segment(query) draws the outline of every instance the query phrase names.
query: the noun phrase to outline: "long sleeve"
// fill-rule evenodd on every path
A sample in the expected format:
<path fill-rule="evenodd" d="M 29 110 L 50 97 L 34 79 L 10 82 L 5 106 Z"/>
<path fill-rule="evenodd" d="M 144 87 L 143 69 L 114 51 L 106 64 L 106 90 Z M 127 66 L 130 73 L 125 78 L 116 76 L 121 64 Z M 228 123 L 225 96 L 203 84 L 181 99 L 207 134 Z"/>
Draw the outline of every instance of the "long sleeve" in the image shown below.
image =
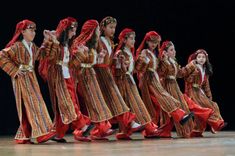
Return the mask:
<path fill-rule="evenodd" d="M 128 71 L 127 70 L 125 67 L 123 62 L 124 62 L 126 58 L 125 57 L 122 63 L 121 60 L 122 51 L 118 51 L 115 55 L 113 59 L 112 68 L 113 68 L 113 72 L 114 76 L 121 76 Z"/>
<path fill-rule="evenodd" d="M 159 58 L 159 62 L 157 70 L 159 77 L 163 78 L 166 77 L 168 69 L 169 64 L 169 60 L 168 62 L 166 55 L 164 58 L 163 56 L 160 60 Z"/>
<path fill-rule="evenodd" d="M 148 66 L 148 63 L 146 63 L 146 56 L 143 50 L 140 55 L 138 57 L 135 65 L 135 69 L 137 72 L 144 73 L 146 70 Z"/>
<path fill-rule="evenodd" d="M 85 61 L 89 56 L 90 55 L 85 55 L 85 53 L 79 51 L 75 51 L 72 53 L 74 53 L 70 61 L 69 62 L 69 67 L 75 68 L 77 68 L 75 69 L 80 68 L 82 62 L 83 64 Z"/>
<path fill-rule="evenodd" d="M 43 42 L 40 48 L 37 48 L 36 46 L 36 52 L 37 56 L 36 60 L 38 60 L 46 58 L 50 56 L 51 55 L 51 51 L 53 43 L 52 41 L 43 41 Z"/>
<path fill-rule="evenodd" d="M 50 53 L 48 55 L 49 60 L 51 60 L 55 59 L 58 54 L 59 50 L 60 52 L 60 47 L 59 43 L 52 43 L 51 46 Z"/>
<path fill-rule="evenodd" d="M 178 64 L 178 70 L 177 77 L 182 78 L 187 76 L 195 70 L 196 68 L 195 64 L 192 62 L 190 62 L 190 63 L 186 65 L 186 66 L 181 68 Z"/>
<path fill-rule="evenodd" d="M 14 59 L 16 56 L 17 49 L 17 45 L 15 43 L 14 45 L 8 48 L 4 49 L 1 51 L 0 52 L 0 66 L 9 76 L 14 77 L 15 77 L 19 68 L 18 69 L 18 65 L 14 60 Z"/>

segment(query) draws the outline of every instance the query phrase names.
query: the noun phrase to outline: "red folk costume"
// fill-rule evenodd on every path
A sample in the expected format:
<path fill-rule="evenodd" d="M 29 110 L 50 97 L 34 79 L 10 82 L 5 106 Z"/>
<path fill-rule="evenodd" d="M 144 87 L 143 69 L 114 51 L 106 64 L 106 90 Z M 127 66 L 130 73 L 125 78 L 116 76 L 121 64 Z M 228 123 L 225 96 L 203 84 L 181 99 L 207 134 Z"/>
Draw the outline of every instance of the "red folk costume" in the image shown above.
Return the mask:
<path fill-rule="evenodd" d="M 212 96 L 209 83 L 209 76 L 205 71 L 205 67 L 203 67 L 197 64 L 197 66 L 196 70 L 186 77 L 185 78 L 185 93 L 194 101 L 202 107 L 211 109 L 214 111 L 213 113 L 208 120 L 208 122 L 211 127 L 212 132 L 216 134 L 216 131 L 220 131 L 222 128 L 226 126 L 226 124 L 221 116 L 219 108 L 216 102 L 212 101 Z M 200 119 L 196 117 L 195 120 L 195 131 L 201 133 L 205 131 L 206 127 L 206 122 L 205 122 Z M 188 62 L 190 62 L 193 60 L 195 60 L 198 54 L 201 53 L 205 54 L 207 60 L 205 61 L 208 61 L 208 55 L 206 51 L 202 49 L 200 49 L 194 53 L 189 57 Z"/>
<path fill-rule="evenodd" d="M 182 122 L 186 113 L 190 113 L 188 110 L 184 111 L 184 110 L 180 108 L 180 102 L 170 95 L 162 86 L 160 82 L 158 74 L 156 70 L 158 66 L 158 60 L 152 51 L 148 49 L 144 49 L 147 41 L 154 41 L 160 43 L 161 37 L 155 31 L 151 31 L 146 33 L 145 37 L 141 44 L 137 50 L 136 57 L 137 58 L 136 65 L 136 69 L 139 75 L 143 75 L 139 78 L 140 83 L 140 87 L 142 94 L 143 99 L 148 109 L 151 113 L 153 119 L 159 116 L 157 108 L 161 107 L 161 111 L 165 112 L 168 116 L 173 118 L 177 131 L 178 136 L 185 137 L 189 137 L 193 126 L 192 120 L 190 118 L 192 114 L 187 115 L 187 122 Z M 172 125 L 160 127 L 164 130 L 163 131 L 162 136 L 167 137 L 171 136 Z"/>
<path fill-rule="evenodd" d="M 37 138 L 38 143 L 46 141 L 55 135 L 55 133 L 51 131 L 52 127 L 52 123 L 46 107 L 46 105 L 41 94 L 37 79 L 34 70 L 34 62 L 45 55 L 33 42 L 28 43 L 24 40 L 19 40 L 21 33 L 25 30 L 30 29 L 35 30 L 37 25 L 33 22 L 28 20 L 23 20 L 17 24 L 15 33 L 11 41 L 7 45 L 5 49 L 0 52 L 0 67 L 11 77 L 16 100 L 16 105 L 20 122 L 20 126 L 15 137 L 16 143 L 31 143 L 29 138 Z M 25 73 L 22 75 L 16 75 L 20 71 Z"/>
<path fill-rule="evenodd" d="M 158 136 L 157 126 L 152 122 L 151 117 L 146 107 L 141 98 L 132 74 L 133 74 L 134 68 L 134 59 L 133 55 L 134 51 L 134 48 L 130 49 L 126 47 L 124 42 L 128 37 L 130 35 L 135 33 L 132 29 L 126 28 L 119 34 L 119 43 L 115 53 L 113 66 L 114 70 L 113 74 L 117 85 L 124 100 L 131 110 L 131 112 L 135 113 L 137 120 L 141 125 L 145 125 L 145 130 L 144 128 L 143 135 L 146 137 Z M 123 64 L 124 62 L 128 64 L 126 69 Z"/>
<path fill-rule="evenodd" d="M 180 101 L 180 106 L 178 106 L 184 110 L 189 110 L 194 113 L 195 117 L 199 118 L 206 123 L 208 119 L 212 113 L 212 109 L 207 108 L 203 108 L 198 105 L 186 95 L 183 94 L 180 89 L 177 82 L 177 78 L 181 78 L 186 77 L 193 72 L 196 68 L 196 66 L 194 62 L 189 62 L 189 64 L 184 67 L 181 68 L 180 66 L 175 59 L 169 57 L 165 55 L 167 54 L 162 55 L 163 51 L 167 51 L 170 46 L 173 46 L 173 43 L 170 41 L 164 41 L 161 47 L 160 56 L 160 64 L 158 70 L 161 76 L 163 86 L 173 97 L 179 101 Z M 191 136 L 191 137 L 195 137 L 194 131 L 192 131 Z"/>
<path fill-rule="evenodd" d="M 69 128 L 69 124 L 72 124 L 72 128 L 75 129 L 74 133 L 74 138 L 77 140 L 84 140 L 82 128 L 87 125 L 89 125 L 89 120 L 87 116 L 82 115 L 79 107 L 79 102 L 77 98 L 75 87 L 75 83 L 72 74 L 72 72 L 69 66 L 69 62 L 71 58 L 71 54 L 69 45 L 70 44 L 66 42 L 72 42 L 67 39 L 67 41 L 63 41 L 63 39 L 68 37 L 69 30 L 75 29 L 77 27 L 77 23 L 76 19 L 72 18 L 71 16 L 60 21 L 55 32 L 56 34 L 56 38 L 61 42 L 53 42 L 51 39 L 50 43 L 51 47 L 50 48 L 46 48 L 49 55 L 42 63 L 39 69 L 39 73 L 41 73 L 42 77 L 47 78 L 51 99 L 53 106 L 53 110 L 55 115 L 54 118 L 54 123 L 57 134 L 56 138 L 60 139 L 63 138 Z M 49 64 L 46 64 L 45 62 L 49 61 Z M 43 70 L 47 70 L 45 74 Z"/>
<path fill-rule="evenodd" d="M 118 122 L 122 130 L 120 131 L 131 131 L 131 123 L 136 119 L 135 115 L 131 113 L 129 108 L 123 99 L 116 84 L 110 69 L 112 63 L 113 55 L 114 55 L 113 48 L 114 48 L 112 39 L 107 39 L 106 37 L 102 36 L 101 35 L 100 40 L 101 48 L 106 50 L 107 52 L 102 61 L 98 57 L 98 61 L 97 63 L 94 67 L 99 84 L 105 100 L 110 110 L 115 118 Z M 112 17 L 108 16 L 102 20 L 100 26 L 101 30 L 101 34 L 104 33 L 103 30 L 105 26 L 111 23 L 116 23 L 116 19 Z"/>
<path fill-rule="evenodd" d="M 78 77 L 78 89 L 79 87 L 84 98 L 88 113 L 91 121 L 95 123 L 95 128 L 91 132 L 91 136 L 94 138 L 102 138 L 109 135 L 114 132 L 110 130 L 111 124 L 107 121 L 113 117 L 104 99 L 96 78 L 96 74 L 93 68 L 93 65 L 96 64 L 97 53 L 96 50 L 95 43 L 90 44 L 93 40 L 96 32 L 99 27 L 99 23 L 95 20 L 89 20 L 84 23 L 80 35 L 75 39 L 72 45 L 73 55 L 73 67 L 78 71 L 77 79 Z M 80 47 L 83 47 L 82 52 Z M 92 49 L 91 46 L 95 46 Z M 83 45 L 88 46 L 87 48 Z"/>

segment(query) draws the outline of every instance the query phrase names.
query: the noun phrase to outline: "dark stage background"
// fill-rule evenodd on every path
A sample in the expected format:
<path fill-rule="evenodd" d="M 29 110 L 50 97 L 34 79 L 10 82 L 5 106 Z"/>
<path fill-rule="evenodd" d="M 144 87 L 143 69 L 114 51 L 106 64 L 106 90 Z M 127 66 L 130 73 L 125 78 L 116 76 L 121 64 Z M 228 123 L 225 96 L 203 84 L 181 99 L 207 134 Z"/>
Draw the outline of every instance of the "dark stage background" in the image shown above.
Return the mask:
<path fill-rule="evenodd" d="M 133 28 L 136 32 L 136 47 L 140 44 L 146 32 L 152 30 L 159 32 L 163 40 L 172 40 L 176 46 L 177 58 L 180 64 L 185 65 L 190 54 L 199 48 L 204 48 L 209 54 L 210 60 L 214 68 L 214 74 L 210 79 L 213 96 L 214 101 L 218 102 L 224 120 L 229 123 L 225 130 L 235 130 L 235 112 L 234 91 L 235 87 L 234 83 L 235 67 L 234 51 L 235 31 L 235 6 L 234 2 L 217 0 L 212 1 L 202 0 L 185 0 L 171 1 L 167 0 L 161 1 L 156 0 L 116 1 L 111 0 L 107 1 L 96 1 L 92 0 L 82 1 L 68 1 L 70 0 L 63 1 L 51 2 L 47 1 L 29 1 L 15 2 L 7 1 L 8 5 L 2 3 L 0 7 L 9 10 L 7 11 L 0 10 L 0 49 L 3 49 L 11 38 L 15 30 L 16 23 L 26 18 L 35 21 L 37 25 L 37 35 L 35 39 L 35 44 L 40 45 L 42 41 L 42 33 L 43 29 L 55 29 L 60 19 L 70 16 L 77 18 L 79 25 L 77 34 L 79 34 L 82 24 L 89 19 L 96 19 L 100 22 L 102 18 L 109 15 L 117 18 L 118 22 L 115 41 L 117 41 L 117 37 L 121 30 L 126 27 Z M 11 134 L 15 133 L 19 125 L 12 86 L 10 77 L 0 69 L 0 135 Z M 47 84 L 43 82 L 39 76 L 38 78 L 42 93 L 52 116 L 52 111 L 48 91 Z M 182 89 L 184 89 L 183 80 L 178 80 Z"/>

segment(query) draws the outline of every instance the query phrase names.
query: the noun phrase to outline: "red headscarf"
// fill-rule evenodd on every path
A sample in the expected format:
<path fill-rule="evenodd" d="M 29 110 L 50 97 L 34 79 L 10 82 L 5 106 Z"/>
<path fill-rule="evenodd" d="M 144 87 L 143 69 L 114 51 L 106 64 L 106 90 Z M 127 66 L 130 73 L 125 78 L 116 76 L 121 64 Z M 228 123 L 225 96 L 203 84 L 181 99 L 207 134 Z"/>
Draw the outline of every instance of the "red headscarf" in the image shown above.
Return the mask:
<path fill-rule="evenodd" d="M 144 47 L 146 43 L 146 41 L 148 41 L 157 40 L 158 44 L 158 46 L 160 46 L 161 36 L 155 31 L 150 31 L 147 33 L 146 34 L 143 40 L 138 48 L 136 52 L 136 56 L 137 58 L 139 54 L 140 54 Z"/>
<path fill-rule="evenodd" d="M 57 39 L 61 34 L 61 33 L 67 29 L 69 27 L 77 27 L 77 20 L 75 18 L 71 17 L 67 17 L 67 18 L 60 20 L 60 21 L 56 29 L 56 33 Z"/>
<path fill-rule="evenodd" d="M 161 58 L 163 54 L 163 51 L 166 50 L 168 49 L 166 48 L 168 48 L 172 45 L 174 44 L 170 41 L 167 40 L 163 42 L 161 47 L 159 51 L 159 56 L 157 57 Z"/>
<path fill-rule="evenodd" d="M 188 63 L 195 59 L 196 59 L 197 55 L 201 53 L 205 54 L 205 55 L 208 60 L 208 53 L 203 49 L 198 49 L 197 51 L 190 55 L 188 59 Z"/>
<path fill-rule="evenodd" d="M 116 52 L 119 50 L 120 50 L 124 43 L 124 41 L 128 36 L 129 35 L 132 33 L 135 34 L 134 30 L 133 30 L 129 28 L 124 28 L 126 29 L 123 29 L 119 35 L 118 40 L 119 38 L 119 43 L 117 47 Z M 131 51 L 133 55 L 134 53 L 134 48 L 131 48 Z"/>
<path fill-rule="evenodd" d="M 79 36 L 75 39 L 74 40 L 71 49 L 72 47 L 72 51 L 76 51 L 77 50 L 77 46 L 79 46 L 81 44 L 85 45 L 87 41 L 89 41 L 93 35 L 96 29 L 99 25 L 98 21 L 96 20 L 89 20 L 87 21 L 83 24 L 81 32 Z"/>
<path fill-rule="evenodd" d="M 15 32 L 13 37 L 10 42 L 6 45 L 6 49 L 7 48 L 14 44 L 18 39 L 22 31 L 28 28 L 36 28 L 36 24 L 32 21 L 26 19 L 24 20 L 23 20 L 17 23 Z"/>

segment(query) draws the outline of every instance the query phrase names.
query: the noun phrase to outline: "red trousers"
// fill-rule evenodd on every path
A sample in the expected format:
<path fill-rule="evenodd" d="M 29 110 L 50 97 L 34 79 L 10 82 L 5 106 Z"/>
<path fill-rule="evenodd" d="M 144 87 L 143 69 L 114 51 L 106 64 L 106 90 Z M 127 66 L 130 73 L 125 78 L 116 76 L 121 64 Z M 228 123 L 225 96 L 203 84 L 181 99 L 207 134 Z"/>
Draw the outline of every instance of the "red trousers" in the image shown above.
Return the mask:
<path fill-rule="evenodd" d="M 121 131 L 126 134 L 130 136 L 132 134 L 131 127 L 131 122 L 135 120 L 136 118 L 135 114 L 134 114 L 130 112 L 126 112 L 126 113 L 120 115 L 116 117 L 117 122 L 118 121 L 120 128 Z"/>
<path fill-rule="evenodd" d="M 73 80 L 71 78 L 69 79 L 65 79 L 66 84 L 71 98 L 73 102 L 74 106 L 77 116 L 77 120 L 73 121 L 71 124 L 72 129 L 80 129 L 86 125 L 89 125 L 90 123 L 90 122 L 89 118 L 81 113 L 77 96 L 76 97 L 76 93 Z M 63 123 L 60 116 L 59 111 L 60 110 L 57 110 L 56 117 L 55 125 L 57 134 L 58 139 L 59 138 L 63 138 L 66 133 L 66 132 L 69 128 L 70 125 L 66 124 Z"/>

